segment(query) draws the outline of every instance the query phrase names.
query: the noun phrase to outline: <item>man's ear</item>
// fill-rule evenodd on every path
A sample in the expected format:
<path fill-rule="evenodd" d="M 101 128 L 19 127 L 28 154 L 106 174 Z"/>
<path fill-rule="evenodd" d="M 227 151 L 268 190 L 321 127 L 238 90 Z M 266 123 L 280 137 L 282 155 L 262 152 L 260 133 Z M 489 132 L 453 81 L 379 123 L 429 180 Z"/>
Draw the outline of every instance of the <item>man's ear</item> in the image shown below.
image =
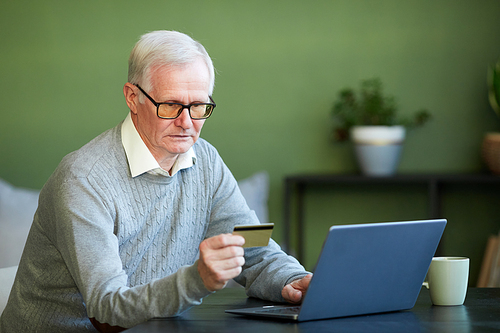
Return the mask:
<path fill-rule="evenodd" d="M 127 82 L 124 86 L 123 88 L 123 92 L 125 97 L 126 102 L 129 108 L 133 114 L 137 114 L 137 105 L 139 102 L 139 97 L 136 92 L 137 88 L 133 85 L 131 83 Z"/>

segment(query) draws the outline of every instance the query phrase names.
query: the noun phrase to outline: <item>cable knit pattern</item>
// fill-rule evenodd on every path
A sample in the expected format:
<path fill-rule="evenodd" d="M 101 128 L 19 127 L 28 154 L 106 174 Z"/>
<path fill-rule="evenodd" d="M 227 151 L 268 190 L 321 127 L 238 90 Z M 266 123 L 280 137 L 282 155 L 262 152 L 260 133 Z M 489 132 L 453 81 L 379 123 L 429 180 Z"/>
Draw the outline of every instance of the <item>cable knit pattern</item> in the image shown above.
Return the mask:
<path fill-rule="evenodd" d="M 181 170 L 172 177 L 147 174 L 132 178 L 121 142 L 121 123 L 90 142 L 79 150 L 66 156 L 41 191 L 39 205 L 25 248 L 8 304 L 0 320 L 1 333 L 20 332 L 95 332 L 88 318 L 95 318 L 102 323 L 130 327 L 154 317 L 174 316 L 194 305 L 200 304 L 210 292 L 205 288 L 196 268 L 199 244 L 205 238 L 231 231 L 234 225 L 259 223 L 253 211 L 249 210 L 235 180 L 214 148 L 201 138 L 195 145 L 197 161 L 193 167 Z M 245 250 L 246 263 L 243 272 L 236 280 L 246 287 L 248 295 L 282 302 L 280 291 L 287 282 L 307 274 L 295 259 L 284 254 L 273 240 L 268 247 Z"/>

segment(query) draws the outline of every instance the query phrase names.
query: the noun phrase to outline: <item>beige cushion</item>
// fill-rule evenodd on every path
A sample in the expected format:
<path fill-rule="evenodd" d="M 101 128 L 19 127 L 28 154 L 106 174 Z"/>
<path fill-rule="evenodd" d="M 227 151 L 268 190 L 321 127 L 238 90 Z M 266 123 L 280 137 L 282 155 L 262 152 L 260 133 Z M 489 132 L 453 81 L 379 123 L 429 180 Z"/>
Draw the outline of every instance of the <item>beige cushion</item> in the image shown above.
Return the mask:
<path fill-rule="evenodd" d="M 264 171 L 256 173 L 247 178 L 237 181 L 242 194 L 246 200 L 247 203 L 250 209 L 254 210 L 256 214 L 259 219 L 260 223 L 269 223 L 268 210 L 269 182 L 269 175 Z"/>
<path fill-rule="evenodd" d="M 2 313 L 7 303 L 8 298 L 14 281 L 18 266 L 14 266 L 12 267 L 0 268 L 0 314 Z"/>
<path fill-rule="evenodd" d="M 17 266 L 19 262 L 29 230 L 31 226 L 34 214 L 37 208 L 39 191 L 16 187 L 0 179 L 0 268 L 4 267 Z"/>

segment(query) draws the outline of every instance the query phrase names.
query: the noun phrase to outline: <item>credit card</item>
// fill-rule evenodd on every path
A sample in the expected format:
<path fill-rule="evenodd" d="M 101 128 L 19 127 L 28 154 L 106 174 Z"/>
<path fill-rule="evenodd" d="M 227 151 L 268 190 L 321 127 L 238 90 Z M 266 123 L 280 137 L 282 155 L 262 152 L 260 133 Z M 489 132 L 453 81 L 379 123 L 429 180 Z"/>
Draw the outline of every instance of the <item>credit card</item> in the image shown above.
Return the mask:
<path fill-rule="evenodd" d="M 250 225 L 239 225 L 235 226 L 233 231 L 233 235 L 239 235 L 245 238 L 245 244 L 242 246 L 245 248 L 254 247 L 267 246 L 271 237 L 274 223 L 266 223 L 268 224 Z"/>

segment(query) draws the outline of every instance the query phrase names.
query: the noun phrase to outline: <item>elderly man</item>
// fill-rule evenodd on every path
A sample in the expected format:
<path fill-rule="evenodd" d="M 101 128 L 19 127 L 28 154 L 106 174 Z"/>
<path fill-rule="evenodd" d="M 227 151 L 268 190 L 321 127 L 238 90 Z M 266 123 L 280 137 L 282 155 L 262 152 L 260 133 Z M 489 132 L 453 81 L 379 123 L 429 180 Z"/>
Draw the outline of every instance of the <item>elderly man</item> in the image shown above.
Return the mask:
<path fill-rule="evenodd" d="M 77 151 L 65 157 L 41 191 L 39 203 L 8 304 L 0 320 L 0 332 L 21 332 L 118 331 L 156 317 L 174 316 L 201 302 L 204 297 L 222 288 L 233 278 L 245 287 L 248 295 L 275 301 L 300 302 L 311 277 L 295 259 L 285 254 L 273 240 L 267 247 L 242 249 L 244 238 L 230 234 L 235 224 L 259 224 L 256 214 L 248 208 L 234 178 L 213 146 L 199 137 L 203 125 L 216 106 L 211 97 L 214 85 L 214 69 L 210 58 L 201 44 L 178 32 L 158 31 L 143 35 L 132 51 L 129 61 L 129 78 L 123 90 L 130 113 L 122 123 L 102 134 Z"/>

